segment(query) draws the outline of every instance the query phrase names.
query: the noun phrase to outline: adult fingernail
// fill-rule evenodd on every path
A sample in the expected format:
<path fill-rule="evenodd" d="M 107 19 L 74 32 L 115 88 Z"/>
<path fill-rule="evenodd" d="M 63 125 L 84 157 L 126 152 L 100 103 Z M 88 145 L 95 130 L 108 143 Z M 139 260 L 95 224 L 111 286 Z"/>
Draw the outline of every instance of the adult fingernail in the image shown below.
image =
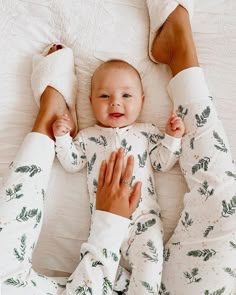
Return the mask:
<path fill-rule="evenodd" d="M 121 153 L 125 152 L 124 151 L 124 150 L 121 146 L 119 149 L 120 154 Z"/>

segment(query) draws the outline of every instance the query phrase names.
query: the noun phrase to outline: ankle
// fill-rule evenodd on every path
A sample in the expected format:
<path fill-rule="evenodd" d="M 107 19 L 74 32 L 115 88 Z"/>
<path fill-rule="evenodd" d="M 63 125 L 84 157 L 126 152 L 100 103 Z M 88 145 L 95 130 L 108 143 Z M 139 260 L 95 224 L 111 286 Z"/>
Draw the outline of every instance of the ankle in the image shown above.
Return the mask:
<path fill-rule="evenodd" d="M 41 97 L 40 106 L 40 110 L 44 113 L 44 117 L 47 118 L 47 115 L 49 119 L 51 118 L 50 122 L 48 122 L 49 126 L 51 127 L 53 122 L 59 117 L 65 114 L 67 114 L 70 121 L 69 122 L 71 129 L 70 134 L 73 138 L 76 134 L 76 122 L 74 122 L 73 116 L 69 110 L 64 98 L 60 92 L 49 86 L 45 89 L 45 90 Z"/>
<path fill-rule="evenodd" d="M 193 67 L 198 67 L 199 65 L 196 49 L 193 39 L 192 34 L 189 34 L 185 32 L 181 35 L 180 36 L 179 34 L 180 38 L 176 38 L 175 42 L 176 46 L 172 49 L 172 53 L 168 60 L 168 64 L 171 69 L 174 76 L 181 71 L 188 68 Z"/>
<path fill-rule="evenodd" d="M 52 131 L 52 125 L 55 120 L 60 116 L 64 114 L 68 114 L 71 123 L 71 135 L 74 136 L 76 128 L 75 127 L 75 123 L 68 109 L 63 96 L 56 90 L 52 87 L 48 86 L 43 93 L 40 100 L 40 108 L 36 119 L 33 127 L 32 131 L 42 133 L 47 135 L 51 138 L 54 139 L 54 137 Z"/>

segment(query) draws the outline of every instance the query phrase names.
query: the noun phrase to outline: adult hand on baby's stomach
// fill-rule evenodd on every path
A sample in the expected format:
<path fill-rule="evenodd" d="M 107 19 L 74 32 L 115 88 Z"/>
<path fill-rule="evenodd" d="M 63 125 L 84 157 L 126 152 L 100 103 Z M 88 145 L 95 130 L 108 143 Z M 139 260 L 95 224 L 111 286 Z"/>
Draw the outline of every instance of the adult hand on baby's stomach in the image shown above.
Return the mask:
<path fill-rule="evenodd" d="M 180 138 L 184 135 L 185 130 L 185 126 L 183 121 L 182 118 L 178 117 L 176 113 L 174 112 L 172 112 L 172 114 L 168 121 L 166 125 L 166 133 L 169 135 L 173 137 Z"/>
<path fill-rule="evenodd" d="M 136 182 L 132 189 L 130 186 L 130 183 L 132 176 L 134 165 L 134 159 L 131 155 L 127 160 L 126 166 L 122 175 L 124 159 L 124 152 L 121 147 L 117 152 L 112 152 L 110 157 L 109 162 L 103 161 L 101 165 L 98 182 L 98 187 L 96 197 L 96 210 L 106 211 L 126 218 L 130 217 L 135 210 L 138 204 L 141 194 L 141 182 Z"/>
<path fill-rule="evenodd" d="M 57 119 L 53 122 L 52 127 L 53 132 L 54 136 L 62 136 L 71 131 L 71 127 L 69 123 L 70 120 L 67 114 L 64 114 L 64 115 L 57 117 Z"/>

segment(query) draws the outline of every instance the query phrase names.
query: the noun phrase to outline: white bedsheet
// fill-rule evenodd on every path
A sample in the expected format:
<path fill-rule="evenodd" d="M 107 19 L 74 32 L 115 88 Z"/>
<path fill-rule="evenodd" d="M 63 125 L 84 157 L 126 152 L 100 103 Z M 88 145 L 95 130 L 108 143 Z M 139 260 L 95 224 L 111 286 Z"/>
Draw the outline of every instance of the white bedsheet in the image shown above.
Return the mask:
<path fill-rule="evenodd" d="M 166 66 L 152 64 L 147 55 L 149 21 L 145 0 L 13 0 L 5 1 L 1 0 L 0 5 L 0 176 L 1 177 L 14 156 L 25 135 L 30 131 L 37 112 L 37 107 L 33 97 L 30 82 L 32 55 L 42 51 L 48 44 L 61 42 L 73 48 L 79 87 L 78 101 L 79 125 L 81 129 L 94 123 L 89 103 L 90 78 L 94 70 L 102 61 L 112 58 L 122 58 L 133 64 L 140 71 L 143 81 L 146 98 L 140 121 L 155 123 L 162 130 L 171 111 L 171 103 L 165 88 L 170 78 L 170 72 Z M 195 12 L 192 24 L 200 62 L 205 72 L 208 83 L 230 142 L 234 158 L 236 158 L 236 41 L 236 0 L 196 0 Z M 89 210 L 85 171 L 73 175 L 65 173 L 57 161 L 55 161 L 50 184 L 46 199 L 44 225 L 34 257 L 35 269 L 49 273 L 55 271 L 72 272 L 79 260 L 80 245 L 87 237 L 89 225 Z M 156 173 L 156 186 L 161 206 L 165 232 L 165 241 L 172 234 L 183 206 L 183 195 L 187 188 L 178 166 L 176 166 L 168 173 Z"/>

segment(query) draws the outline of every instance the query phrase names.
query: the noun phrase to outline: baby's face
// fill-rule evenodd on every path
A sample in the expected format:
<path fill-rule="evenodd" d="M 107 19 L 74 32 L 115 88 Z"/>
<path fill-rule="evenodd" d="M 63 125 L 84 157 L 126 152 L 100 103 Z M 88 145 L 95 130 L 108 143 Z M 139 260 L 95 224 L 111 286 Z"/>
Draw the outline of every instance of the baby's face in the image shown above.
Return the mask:
<path fill-rule="evenodd" d="M 111 65 L 107 65 L 96 73 L 93 78 L 91 96 L 91 103 L 94 114 L 98 122 L 101 126 L 114 128 L 127 126 L 135 122 L 139 115 L 142 107 L 144 97 L 143 94 L 141 82 L 137 73 L 133 69 L 118 67 Z"/>

